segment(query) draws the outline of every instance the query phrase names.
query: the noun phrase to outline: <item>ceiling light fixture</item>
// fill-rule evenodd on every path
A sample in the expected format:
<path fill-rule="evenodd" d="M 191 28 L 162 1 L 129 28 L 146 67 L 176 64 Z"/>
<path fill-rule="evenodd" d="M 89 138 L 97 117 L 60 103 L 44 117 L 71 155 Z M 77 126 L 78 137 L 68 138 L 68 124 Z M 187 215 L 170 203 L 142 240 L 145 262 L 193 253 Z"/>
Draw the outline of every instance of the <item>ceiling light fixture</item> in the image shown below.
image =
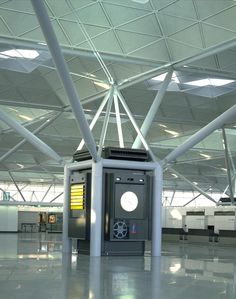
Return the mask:
<path fill-rule="evenodd" d="M 101 82 L 94 81 L 94 84 L 108 90 L 109 88 L 110 90 L 110 88 L 109 84 Z"/>
<path fill-rule="evenodd" d="M 201 156 L 207 159 L 211 159 L 211 156 L 209 155 L 200 153 Z"/>
<path fill-rule="evenodd" d="M 24 168 L 24 165 L 23 165 L 19 163 L 17 163 L 17 166 L 21 167 L 19 168 Z"/>
<path fill-rule="evenodd" d="M 149 0 L 132 0 L 133 2 L 142 3 L 140 4 L 145 4 L 149 2 Z"/>
<path fill-rule="evenodd" d="M 39 53 L 35 50 L 17 49 L 10 49 L 12 50 L 1 51 L 0 54 L 0 58 L 6 59 L 13 58 L 24 58 L 32 60 L 33 59 L 37 58 L 39 55 Z"/>
<path fill-rule="evenodd" d="M 159 124 L 160 127 L 167 128 L 167 126 L 162 124 Z"/>
<path fill-rule="evenodd" d="M 34 119 L 30 117 L 25 115 L 19 114 L 18 115 L 18 116 L 28 121 L 32 121 Z"/>
<path fill-rule="evenodd" d="M 189 82 L 187 82 L 184 84 L 191 85 L 200 87 L 209 86 L 223 86 L 228 84 L 234 82 L 234 80 L 218 79 L 210 78 L 208 79 L 202 79 Z"/>
<path fill-rule="evenodd" d="M 179 136 L 179 133 L 175 131 L 171 130 L 167 130 L 165 129 L 164 131 L 170 134 L 175 137 Z"/>

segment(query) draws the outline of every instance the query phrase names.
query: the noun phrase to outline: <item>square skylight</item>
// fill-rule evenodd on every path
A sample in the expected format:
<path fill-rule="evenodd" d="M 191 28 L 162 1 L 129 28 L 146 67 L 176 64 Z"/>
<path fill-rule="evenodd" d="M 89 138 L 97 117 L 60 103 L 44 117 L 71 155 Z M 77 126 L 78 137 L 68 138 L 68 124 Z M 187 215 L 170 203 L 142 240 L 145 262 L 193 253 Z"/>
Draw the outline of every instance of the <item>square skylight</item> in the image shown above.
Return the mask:
<path fill-rule="evenodd" d="M 32 60 L 33 59 L 37 58 L 39 55 L 39 54 L 36 50 L 18 49 L 10 49 L 12 50 L 1 51 L 0 54 L 0 58 L 6 59 L 13 58 L 23 58 Z"/>
<path fill-rule="evenodd" d="M 228 84 L 234 82 L 234 80 L 220 79 L 213 78 L 209 78 L 207 79 L 202 79 L 189 82 L 187 82 L 184 84 L 195 86 L 202 87 L 211 85 L 212 86 L 223 86 Z"/>

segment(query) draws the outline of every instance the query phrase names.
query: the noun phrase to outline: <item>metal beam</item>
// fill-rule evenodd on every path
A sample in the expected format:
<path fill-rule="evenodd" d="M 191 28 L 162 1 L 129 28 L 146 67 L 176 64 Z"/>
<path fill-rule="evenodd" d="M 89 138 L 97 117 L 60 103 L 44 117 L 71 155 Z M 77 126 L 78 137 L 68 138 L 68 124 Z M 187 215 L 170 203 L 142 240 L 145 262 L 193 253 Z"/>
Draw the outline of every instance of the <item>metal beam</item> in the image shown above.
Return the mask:
<path fill-rule="evenodd" d="M 96 123 L 101 113 L 107 102 L 111 96 L 111 95 L 113 88 L 111 88 L 107 93 L 104 98 L 97 111 L 95 115 L 94 116 L 94 117 L 89 126 L 90 130 L 92 131 L 92 130 Z M 77 150 L 81 150 L 83 148 L 84 144 L 84 139 L 82 139 L 77 149 Z"/>
<path fill-rule="evenodd" d="M 215 203 L 215 204 L 217 203 L 213 198 L 200 188 L 196 185 L 194 184 L 189 180 L 181 174 L 172 168 L 169 168 L 169 172 L 170 171 L 174 173 L 180 178 L 192 186 L 192 188 L 198 191 L 199 192 L 211 201 Z"/>
<path fill-rule="evenodd" d="M 47 195 L 53 185 L 54 184 L 51 184 L 45 193 L 41 201 L 42 203 L 43 201 Z"/>
<path fill-rule="evenodd" d="M 40 132 L 47 127 L 63 113 L 61 111 L 54 116 L 45 121 L 44 122 L 44 123 L 35 130 L 34 129 L 33 134 L 36 134 Z M 11 149 L 3 155 L 0 158 L 0 162 L 2 162 L 6 159 L 12 154 L 17 151 L 20 147 L 24 145 L 27 141 L 28 140 L 24 139 L 21 141 Z"/>
<path fill-rule="evenodd" d="M 8 171 L 8 173 L 10 177 L 18 191 L 23 200 L 23 201 L 27 201 L 26 200 L 18 186 L 10 171 Z"/>
<path fill-rule="evenodd" d="M 120 92 L 116 87 L 114 91 L 116 93 L 119 98 L 122 105 L 130 120 L 134 128 L 142 143 L 144 147 L 149 153 L 153 161 L 156 161 L 156 158 L 152 151 L 149 147 L 138 126 L 125 100 Z"/>
<path fill-rule="evenodd" d="M 200 192 L 198 195 L 197 195 L 189 201 L 184 205 L 182 206 L 185 207 L 186 206 L 196 199 L 202 195 Z M 203 192 L 207 192 L 211 187 L 210 187 L 205 191 Z"/>
<path fill-rule="evenodd" d="M 219 116 L 204 127 L 194 134 L 189 138 L 181 145 L 174 150 L 164 158 L 161 162 L 164 165 L 174 160 L 183 154 L 190 149 L 209 135 L 217 129 L 221 128 L 226 123 L 234 119 L 236 115 L 236 105 L 233 105 L 233 106 Z"/>
<path fill-rule="evenodd" d="M 50 201 L 50 203 L 54 202 L 54 201 L 62 195 L 63 195 L 64 192 L 62 192 L 59 194 Z"/>
<path fill-rule="evenodd" d="M 5 37 L 1 36 L 0 39 L 0 44 L 8 45 L 14 47 L 32 49 L 37 50 L 48 51 L 47 45 L 45 44 L 27 40 L 21 38 L 15 37 Z M 134 58 L 116 54 L 100 53 L 101 56 L 103 60 L 107 60 L 111 62 L 115 62 L 128 63 L 136 65 L 144 65 L 152 67 L 155 67 L 157 63 L 155 61 L 147 59 Z M 72 56 L 76 56 L 88 58 L 95 60 L 96 58 L 93 52 L 89 50 L 85 50 L 77 48 L 70 46 L 61 46 L 61 49 L 63 53 L 64 54 Z"/>
<path fill-rule="evenodd" d="M 172 206 L 172 205 L 176 191 L 176 188 L 173 192 L 170 203 L 170 206 Z"/>
<path fill-rule="evenodd" d="M 227 171 L 227 175 L 229 187 L 230 194 L 231 204 L 234 205 L 234 192 L 232 184 L 231 174 L 230 163 L 228 147 L 226 135 L 225 130 L 226 129 L 222 128 L 222 133 L 223 141 L 222 139 L 224 151 L 225 151 L 225 163 Z"/>
<path fill-rule="evenodd" d="M 118 99 L 116 94 L 114 94 L 114 103 L 116 118 L 117 128 L 119 143 L 120 148 L 124 148 L 124 142 L 122 128 L 120 114 Z"/>
<path fill-rule="evenodd" d="M 25 128 L 15 120 L 2 111 L 0 111 L 0 120 L 1 120 L 7 124 L 8 126 L 12 128 L 16 131 L 30 143 L 40 151 L 52 159 L 56 161 L 60 164 L 63 164 L 63 158 L 58 155 L 54 150 L 47 145 L 41 140 L 28 130 Z"/>
<path fill-rule="evenodd" d="M 48 207 L 61 207 L 62 209 L 62 203 L 50 203 L 52 204 L 45 202 L 31 202 L 27 201 L 25 202 L 21 201 L 17 201 L 11 202 L 0 201 L 0 205 L 6 205 L 19 206 L 17 205 L 24 206 L 30 206 L 41 207 L 39 206 Z"/>
<path fill-rule="evenodd" d="M 96 147 L 96 144 L 91 132 L 81 104 L 75 87 L 71 78 L 68 67 L 65 61 L 62 53 L 57 39 L 51 23 L 43 0 L 31 0 L 31 2 L 37 17 L 49 49 L 56 67 L 57 71 L 62 83 L 71 105 L 73 113 L 77 122 L 79 128 L 82 136 L 89 151 L 93 159 L 97 162 L 98 158 Z"/>
<path fill-rule="evenodd" d="M 0 190 L 4 193 L 6 193 L 6 191 L 0 187 Z M 10 195 L 10 199 L 11 199 L 15 202 L 17 201 Z M 2 202 L 4 201 L 0 201 L 0 203 Z"/>
<path fill-rule="evenodd" d="M 161 103 L 167 89 L 172 77 L 173 71 L 174 70 L 170 70 L 166 75 L 161 87 L 156 96 L 150 108 L 142 125 L 140 131 L 145 138 L 150 128 L 155 117 L 159 107 Z M 141 141 L 139 137 L 140 136 L 137 136 L 133 144 L 132 148 L 140 148 L 141 146 Z"/>
<path fill-rule="evenodd" d="M 110 97 L 107 103 L 107 108 L 106 113 L 103 124 L 102 129 L 100 136 L 98 152 L 98 156 L 101 157 L 102 150 L 106 136 L 108 124 L 109 122 L 110 114 L 113 101 L 113 88 L 112 86 L 112 90 L 110 94 Z"/>

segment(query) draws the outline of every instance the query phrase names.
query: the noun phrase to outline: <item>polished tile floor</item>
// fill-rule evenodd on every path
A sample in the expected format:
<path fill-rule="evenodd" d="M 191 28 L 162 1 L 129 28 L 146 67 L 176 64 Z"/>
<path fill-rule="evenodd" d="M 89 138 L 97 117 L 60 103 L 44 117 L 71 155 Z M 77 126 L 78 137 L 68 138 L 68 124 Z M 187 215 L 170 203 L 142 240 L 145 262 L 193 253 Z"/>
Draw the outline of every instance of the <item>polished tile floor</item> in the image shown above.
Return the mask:
<path fill-rule="evenodd" d="M 78 256 L 75 254 L 62 256 L 61 251 L 62 247 L 61 235 L 53 234 L 22 233 L 20 234 L 0 234 L 0 299 L 7 299 L 55 299 L 59 298 L 66 299 L 80 299 L 84 298 L 91 299 L 146 299 L 150 298 L 161 299 L 219 299 L 223 298 L 230 299 L 236 299 L 236 249 L 231 247 L 204 246 L 174 243 L 163 243 L 162 258 L 151 258 L 148 252 L 145 257 L 113 257 L 91 258 L 82 255 Z"/>

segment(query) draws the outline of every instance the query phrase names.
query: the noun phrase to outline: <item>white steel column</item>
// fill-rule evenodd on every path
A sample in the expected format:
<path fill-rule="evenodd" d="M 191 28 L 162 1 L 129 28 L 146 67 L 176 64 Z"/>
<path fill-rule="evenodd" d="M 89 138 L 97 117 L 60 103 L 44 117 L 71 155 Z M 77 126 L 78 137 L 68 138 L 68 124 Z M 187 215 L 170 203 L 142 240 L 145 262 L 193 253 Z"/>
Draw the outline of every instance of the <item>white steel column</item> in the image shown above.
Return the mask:
<path fill-rule="evenodd" d="M 67 95 L 69 100 L 78 125 L 83 138 L 88 149 L 93 159 L 97 161 L 98 157 L 96 148 L 96 144 L 91 132 L 81 104 L 75 87 L 71 78 L 68 67 L 65 61 L 57 39 L 51 23 L 43 0 L 31 0 L 31 2 L 37 17 L 49 49 L 56 67 L 57 71 Z"/>
<path fill-rule="evenodd" d="M 28 130 L 20 124 L 15 120 L 2 111 L 0 111 L 0 119 L 4 122 L 10 127 L 16 131 L 22 136 L 30 143 L 40 151 L 52 159 L 56 161 L 60 164 L 63 164 L 63 158 L 58 155 L 54 150 L 47 145 L 41 140 Z"/>
<path fill-rule="evenodd" d="M 50 118 L 47 119 L 43 124 L 33 131 L 33 134 L 36 134 L 40 132 L 47 127 L 63 113 L 61 112 L 59 112 L 59 113 L 55 115 Z M 6 159 L 12 154 L 17 151 L 20 147 L 26 143 L 26 139 L 24 139 L 17 144 L 11 149 L 0 157 L 0 162 L 2 162 Z"/>
<path fill-rule="evenodd" d="M 111 109 L 113 101 L 113 87 L 111 92 L 110 97 L 107 103 L 106 115 L 105 116 L 101 133 L 99 142 L 98 155 L 100 158 L 101 156 L 102 150 L 104 143 L 107 131 L 107 129 L 109 121 Z"/>
<path fill-rule="evenodd" d="M 148 145 L 139 128 L 128 106 L 125 100 L 119 90 L 116 88 L 114 92 L 119 98 L 121 103 L 129 118 L 134 128 L 142 143 L 145 149 L 145 150 L 149 151 L 149 153 L 153 161 L 156 161 L 156 158 L 151 149 Z"/>
<path fill-rule="evenodd" d="M 102 189 L 103 175 L 103 171 L 102 158 L 100 161 L 95 163 L 93 161 L 92 166 L 92 180 L 91 203 L 91 217 L 90 240 L 90 256 L 96 257 L 101 256 L 101 245 L 102 223 Z"/>
<path fill-rule="evenodd" d="M 143 136 L 146 137 L 147 134 L 155 117 L 159 107 L 161 103 L 167 89 L 172 77 L 173 71 L 174 70 L 170 70 L 166 75 L 161 87 L 156 96 L 150 108 L 142 125 L 140 130 Z M 139 137 L 140 136 L 137 136 L 132 146 L 132 148 L 140 148 L 141 146 L 141 141 Z"/>
<path fill-rule="evenodd" d="M 234 186 L 232 184 L 231 168 L 230 165 L 229 153 L 227 141 L 225 130 L 226 129 L 222 128 L 222 132 L 223 140 L 222 140 L 225 153 L 225 163 L 227 171 L 227 175 L 229 187 L 231 203 L 231 205 L 234 205 Z"/>
<path fill-rule="evenodd" d="M 72 241 L 68 236 L 69 223 L 70 201 L 70 174 L 71 174 L 70 170 L 67 165 L 65 165 L 64 170 L 64 191 L 63 210 L 63 226 L 62 243 L 63 247 L 62 248 L 63 253 L 71 253 L 72 251 Z"/>
<path fill-rule="evenodd" d="M 110 97 L 112 92 L 112 87 L 108 92 L 104 98 L 97 111 L 94 117 L 89 126 L 90 130 L 92 131 L 92 130 L 98 119 L 102 111 Z M 84 139 L 82 139 L 77 149 L 77 150 L 81 150 L 83 148 L 85 141 L 84 143 Z"/>
<path fill-rule="evenodd" d="M 161 256 L 162 231 L 162 218 L 161 220 L 162 212 L 162 202 L 163 180 L 163 170 L 159 163 L 155 163 L 156 165 L 154 172 L 153 193 L 152 215 L 152 249 L 151 253 L 153 257 Z"/>
<path fill-rule="evenodd" d="M 169 154 L 162 160 L 162 164 L 165 164 L 170 162 L 174 160 L 183 154 L 190 149 L 217 129 L 221 128 L 226 123 L 234 119 L 236 115 L 236 105 L 233 105 L 232 107 L 227 110 L 207 125 L 194 134 L 181 145 L 174 150 Z"/>
<path fill-rule="evenodd" d="M 124 144 L 122 128 L 120 115 L 118 99 L 116 94 L 114 94 L 114 104 L 116 116 L 117 129 L 118 133 L 119 143 L 120 148 L 124 148 Z"/>
<path fill-rule="evenodd" d="M 184 176 L 182 175 L 178 172 L 172 168 L 169 168 L 169 170 L 176 174 L 179 177 L 183 180 L 185 181 L 193 187 L 193 189 L 197 190 L 199 192 L 211 201 L 215 203 L 217 203 L 213 198 L 200 188 L 196 185 L 194 184 Z"/>

